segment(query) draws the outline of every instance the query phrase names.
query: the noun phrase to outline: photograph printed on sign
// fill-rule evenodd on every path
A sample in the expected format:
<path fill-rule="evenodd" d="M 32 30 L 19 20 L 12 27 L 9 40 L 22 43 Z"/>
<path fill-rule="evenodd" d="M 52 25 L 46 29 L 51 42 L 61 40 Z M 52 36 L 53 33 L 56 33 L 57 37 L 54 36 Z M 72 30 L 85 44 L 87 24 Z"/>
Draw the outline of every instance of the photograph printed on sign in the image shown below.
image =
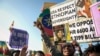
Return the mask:
<path fill-rule="evenodd" d="M 65 30 L 65 25 L 57 25 L 59 26 L 54 26 L 53 29 L 54 29 L 54 33 L 55 37 L 54 36 L 54 41 L 58 43 L 61 43 L 66 41 Z"/>
<path fill-rule="evenodd" d="M 91 17 L 90 8 L 91 4 L 92 4 L 90 0 L 76 0 L 77 9 L 77 13 L 78 17 L 92 18 Z"/>

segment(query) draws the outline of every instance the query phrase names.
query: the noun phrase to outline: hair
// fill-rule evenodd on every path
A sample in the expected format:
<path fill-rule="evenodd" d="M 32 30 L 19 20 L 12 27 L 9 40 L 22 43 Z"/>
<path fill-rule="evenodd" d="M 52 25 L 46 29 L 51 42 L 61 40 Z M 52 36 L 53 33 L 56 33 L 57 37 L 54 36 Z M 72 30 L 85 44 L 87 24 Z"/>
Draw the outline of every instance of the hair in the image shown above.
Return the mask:
<path fill-rule="evenodd" d="M 75 46 L 79 48 L 78 52 L 79 51 L 80 52 L 80 56 L 82 56 L 83 55 L 82 50 L 79 44 L 76 40 L 73 40 L 72 43 L 75 49 Z M 76 44 L 73 44 L 74 43 Z"/>
<path fill-rule="evenodd" d="M 100 53 L 100 44 L 96 44 L 96 45 L 89 47 L 85 50 L 84 55 L 85 56 L 89 56 L 90 53 Z"/>
<path fill-rule="evenodd" d="M 45 56 L 44 52 L 42 51 L 36 51 L 35 55 L 36 54 L 39 53 L 43 56 Z"/>
<path fill-rule="evenodd" d="M 71 44 L 73 43 L 65 43 L 62 47 L 62 56 L 63 54 L 63 49 L 67 47 L 72 47 L 74 52 L 72 52 L 74 53 L 70 55 L 74 55 L 75 49 L 73 45 Z"/>
<path fill-rule="evenodd" d="M 58 39 L 60 42 L 61 38 L 60 39 L 58 35 L 57 34 L 60 32 L 58 31 L 62 31 L 63 35 L 62 36 L 63 38 L 65 34 L 64 33 L 64 29 L 58 29 L 60 30 L 56 30 L 56 35 Z"/>
<path fill-rule="evenodd" d="M 17 51 L 13 51 L 11 54 L 11 56 L 13 56 L 15 53 L 15 56 L 19 56 L 20 52 L 20 50 L 15 50 Z"/>

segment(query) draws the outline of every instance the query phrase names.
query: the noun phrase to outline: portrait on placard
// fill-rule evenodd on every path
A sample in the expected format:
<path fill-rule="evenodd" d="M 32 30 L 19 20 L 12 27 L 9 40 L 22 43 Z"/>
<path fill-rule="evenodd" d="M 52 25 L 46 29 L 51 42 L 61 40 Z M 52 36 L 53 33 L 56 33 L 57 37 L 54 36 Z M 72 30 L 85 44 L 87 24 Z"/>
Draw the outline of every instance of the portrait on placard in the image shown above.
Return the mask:
<path fill-rule="evenodd" d="M 55 26 L 53 27 L 54 31 L 54 41 L 58 42 L 59 43 L 66 41 L 65 29 L 65 25 L 64 24 L 62 25 Z"/>

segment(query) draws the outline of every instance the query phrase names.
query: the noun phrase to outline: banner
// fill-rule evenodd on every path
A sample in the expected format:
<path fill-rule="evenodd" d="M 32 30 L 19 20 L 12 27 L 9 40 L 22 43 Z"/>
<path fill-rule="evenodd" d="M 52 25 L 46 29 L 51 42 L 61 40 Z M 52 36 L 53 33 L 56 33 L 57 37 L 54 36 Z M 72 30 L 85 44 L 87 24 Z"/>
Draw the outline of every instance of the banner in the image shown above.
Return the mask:
<path fill-rule="evenodd" d="M 87 42 L 95 40 L 94 36 L 95 37 L 96 37 L 95 34 L 95 28 L 94 30 L 95 26 L 94 28 L 94 23 L 93 23 L 91 14 L 90 9 L 91 4 L 92 6 L 92 1 L 90 0 L 76 0 L 76 4 L 77 12 L 76 11 L 77 15 L 75 22 L 70 22 L 69 25 L 70 32 L 71 36 L 71 38 L 77 40 L 79 42 Z"/>
<path fill-rule="evenodd" d="M 100 2 L 98 2 L 92 5 L 90 6 L 92 7 L 90 7 L 93 20 L 94 26 L 95 24 L 95 29 L 96 37 L 100 37 Z"/>
<path fill-rule="evenodd" d="M 73 40 L 77 40 L 79 42 L 86 42 L 95 41 L 99 41 L 100 39 L 100 38 L 96 38 L 94 23 L 93 24 L 92 17 L 90 11 L 90 7 L 92 4 L 90 0 L 78 0 L 74 1 L 75 0 L 68 2 L 66 1 L 64 2 L 51 7 L 50 8 L 51 17 L 53 29 L 54 39 L 54 41 L 61 42 L 66 41 L 64 40 L 71 41 L 73 38 Z"/>
<path fill-rule="evenodd" d="M 28 39 L 29 37 L 28 32 L 23 30 L 12 28 L 11 30 L 10 41 L 9 39 L 9 44 L 11 47 L 12 48 L 21 48 L 25 45 L 29 46 L 28 45 Z"/>
<path fill-rule="evenodd" d="M 54 40 L 54 41 L 59 43 L 64 42 L 67 40 L 67 41 L 71 40 L 69 28 L 69 22 L 71 21 L 75 21 L 76 16 L 76 12 L 75 1 L 68 2 L 67 1 L 63 2 L 59 4 L 55 5 L 51 7 L 50 8 L 50 12 L 51 16 L 50 14 L 53 28 Z"/>
<path fill-rule="evenodd" d="M 94 40 L 96 36 L 95 35 L 95 31 L 92 19 L 84 18 L 85 17 L 81 18 L 79 19 L 81 20 L 77 20 L 74 22 L 69 23 L 70 34 L 71 34 L 72 39 L 77 40 L 79 42 L 86 42 L 91 40 L 91 42 L 93 38 Z M 83 19 L 83 20 L 82 21 L 82 19 Z"/>
<path fill-rule="evenodd" d="M 100 39 L 100 38 L 96 38 L 95 31 L 94 22 L 93 24 L 92 17 L 90 11 L 90 6 L 92 5 L 91 0 L 76 0 L 76 4 L 77 12 L 76 11 L 77 15 L 77 18 L 76 16 L 75 21 L 70 21 L 69 24 L 69 28 L 71 36 L 71 38 L 78 41 L 79 42 L 86 42 L 95 41 L 99 41 Z"/>

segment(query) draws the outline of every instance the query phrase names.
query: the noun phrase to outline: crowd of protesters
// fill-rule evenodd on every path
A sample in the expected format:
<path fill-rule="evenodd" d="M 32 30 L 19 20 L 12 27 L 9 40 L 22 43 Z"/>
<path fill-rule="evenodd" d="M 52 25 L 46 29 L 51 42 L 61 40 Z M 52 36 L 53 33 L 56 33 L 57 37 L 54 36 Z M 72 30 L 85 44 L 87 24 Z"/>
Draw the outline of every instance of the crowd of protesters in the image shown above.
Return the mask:
<path fill-rule="evenodd" d="M 96 45 L 89 44 L 89 48 L 88 46 L 87 48 L 83 53 L 81 47 L 77 41 L 75 40 L 74 40 L 70 43 L 65 43 L 67 42 L 63 43 L 63 45 L 61 47 L 61 52 L 59 52 L 55 46 L 56 45 L 54 45 L 51 43 L 49 38 L 45 32 L 46 31 L 43 31 L 42 25 L 40 23 L 36 22 L 34 22 L 35 26 L 38 26 L 36 27 L 40 29 L 38 30 L 40 30 L 42 34 L 41 35 L 46 45 L 50 50 L 51 56 L 100 56 L 100 44 L 96 44 Z M 19 55 L 20 56 L 26 56 L 27 54 L 27 48 L 29 47 L 25 46 L 24 46 L 20 52 L 20 54 L 19 52 L 17 56 Z M 45 56 L 45 53 L 42 51 L 38 51 L 33 55 L 36 56 Z"/>
<path fill-rule="evenodd" d="M 92 43 L 89 43 L 88 47 L 85 49 L 85 51 L 82 51 L 81 47 L 79 44 L 76 40 L 73 40 L 72 42 L 68 42 L 68 43 L 67 42 L 63 43 L 63 45 L 61 46 L 61 52 L 58 51 L 57 48 L 51 44 L 51 42 L 48 41 L 49 39 L 48 39 L 48 36 L 44 34 L 42 34 L 42 37 L 46 43 L 47 47 L 50 48 L 50 54 L 51 54 L 51 56 L 100 56 L 100 44 L 99 43 L 95 45 L 92 45 Z M 34 55 L 27 55 L 28 54 L 27 48 L 28 49 L 28 46 L 23 46 L 22 50 L 17 50 L 12 52 L 9 52 L 10 53 L 9 56 L 47 56 L 45 54 L 43 51 L 36 51 L 36 53 Z M 48 40 L 47 39 L 48 39 Z"/>
<path fill-rule="evenodd" d="M 35 24 L 37 27 L 38 28 L 39 28 L 42 34 L 41 35 L 46 45 L 50 50 L 51 56 L 100 56 L 100 44 L 96 44 L 96 45 L 89 44 L 89 48 L 88 46 L 87 48 L 83 53 L 81 47 L 77 41 L 75 40 L 74 40 L 71 42 L 66 43 L 68 42 L 64 42 L 62 46 L 61 47 L 61 51 L 60 52 L 58 51 L 56 46 L 51 43 L 49 38 L 47 34 L 44 32 L 42 27 L 41 24 L 35 22 Z M 27 56 L 27 52 L 28 46 L 24 46 L 21 51 L 17 50 L 16 52 L 12 52 L 10 56 Z M 42 51 L 38 51 L 32 56 L 46 56 L 44 52 Z"/>
<path fill-rule="evenodd" d="M 66 43 L 62 46 L 62 50 L 61 53 L 55 52 L 57 53 L 51 53 L 51 56 L 100 56 L 100 44 L 92 45 L 91 47 L 87 47 L 87 48 L 83 53 L 80 46 L 76 41 L 71 42 L 73 43 Z M 10 56 L 27 56 L 27 48 L 29 47 L 25 46 L 24 46 L 21 51 L 17 51 Z M 46 56 L 44 52 L 42 51 L 35 51 L 37 52 L 33 55 L 36 56 Z M 75 55 L 76 47 L 78 49 L 79 53 L 78 55 Z M 52 49 L 52 51 L 53 51 L 53 50 Z"/>
<path fill-rule="evenodd" d="M 51 56 L 100 56 L 100 44 L 92 45 L 92 43 L 90 43 L 86 50 L 83 52 L 82 51 L 81 47 L 77 41 L 76 40 L 72 40 L 72 42 L 67 42 L 69 43 L 66 42 L 65 41 L 61 47 L 61 51 L 59 52 L 56 47 L 56 46 L 51 43 L 49 38 L 42 30 L 42 35 L 41 35 L 46 45 L 50 50 Z M 17 50 L 11 53 L 9 56 L 28 56 L 27 53 L 28 55 L 27 48 L 28 50 L 28 46 L 23 46 L 22 50 L 18 51 L 20 50 Z M 42 51 L 35 51 L 37 52 L 33 55 L 31 56 L 46 56 L 44 52 Z"/>

